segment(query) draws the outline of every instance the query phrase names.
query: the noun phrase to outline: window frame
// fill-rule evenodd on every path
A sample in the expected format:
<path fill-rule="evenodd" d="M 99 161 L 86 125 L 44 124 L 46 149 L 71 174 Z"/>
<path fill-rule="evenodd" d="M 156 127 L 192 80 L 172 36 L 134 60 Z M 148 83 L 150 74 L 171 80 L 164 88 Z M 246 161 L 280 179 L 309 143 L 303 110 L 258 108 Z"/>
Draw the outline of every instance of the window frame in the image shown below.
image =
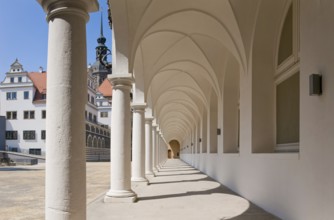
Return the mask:
<path fill-rule="evenodd" d="M 5 135 L 5 139 L 8 140 L 18 140 L 18 132 L 15 130 L 6 130 Z"/>
<path fill-rule="evenodd" d="M 36 131 L 34 130 L 24 130 L 23 133 L 23 140 L 36 140 Z"/>

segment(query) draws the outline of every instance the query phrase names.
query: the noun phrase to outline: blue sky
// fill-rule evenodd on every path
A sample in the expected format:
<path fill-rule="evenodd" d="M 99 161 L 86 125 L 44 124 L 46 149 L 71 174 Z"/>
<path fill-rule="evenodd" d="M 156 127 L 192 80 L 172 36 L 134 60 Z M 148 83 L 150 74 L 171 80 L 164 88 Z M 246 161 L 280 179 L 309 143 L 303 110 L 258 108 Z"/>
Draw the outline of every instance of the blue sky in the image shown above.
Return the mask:
<path fill-rule="evenodd" d="M 27 72 L 37 71 L 41 65 L 45 70 L 47 67 L 47 50 L 48 26 L 45 18 L 46 16 L 42 8 L 37 2 L 36 0 L 1 0 L 0 3 L 0 81 L 2 81 L 6 72 L 9 70 L 10 66 L 17 57 Z M 87 25 L 87 63 L 93 63 L 95 59 L 95 48 L 97 44 L 96 40 L 100 34 L 100 12 L 90 13 L 90 19 Z M 106 45 L 110 48 L 111 46 L 111 32 L 108 24 L 107 13 L 107 0 L 99 0 L 103 15 L 104 35 L 107 39 Z M 109 61 L 112 58 L 108 57 Z"/>

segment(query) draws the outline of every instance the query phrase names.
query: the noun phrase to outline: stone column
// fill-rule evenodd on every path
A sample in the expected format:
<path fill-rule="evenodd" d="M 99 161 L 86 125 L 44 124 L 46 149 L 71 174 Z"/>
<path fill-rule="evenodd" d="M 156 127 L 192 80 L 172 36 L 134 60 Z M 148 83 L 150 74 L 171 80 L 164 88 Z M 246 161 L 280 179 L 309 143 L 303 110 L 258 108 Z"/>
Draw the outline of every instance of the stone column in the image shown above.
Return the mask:
<path fill-rule="evenodd" d="M 131 130 L 130 97 L 130 91 L 132 87 L 133 79 L 130 75 L 126 76 L 116 75 L 116 74 L 110 78 L 113 88 L 112 113 L 111 117 L 112 123 L 111 135 L 110 162 L 111 169 L 110 178 L 110 189 L 106 194 L 104 201 L 107 202 L 134 202 L 138 196 L 131 190 Z"/>
<path fill-rule="evenodd" d="M 144 115 L 146 104 L 144 103 L 142 104 L 132 104 L 133 113 L 133 117 L 132 140 L 132 174 L 131 181 L 134 182 L 141 182 L 146 184 L 149 182 L 148 181 L 145 176 L 145 128 L 144 119 L 145 121 Z"/>
<path fill-rule="evenodd" d="M 46 108 L 48 115 L 46 122 L 46 147 L 47 151 L 46 155 L 45 196 L 45 219 L 50 220 L 81 220 L 86 219 L 86 190 L 85 131 L 85 109 L 87 89 L 86 38 L 86 23 L 89 18 L 88 12 L 98 10 L 98 2 L 93 0 L 88 5 L 86 0 L 78 0 L 76 4 L 72 4 L 65 0 L 52 1 L 48 0 L 38 0 L 44 10 L 47 14 L 47 21 L 49 26 L 48 49 L 48 62 L 47 67 L 48 71 L 47 90 L 48 98 Z"/>
<path fill-rule="evenodd" d="M 155 154 L 156 158 L 156 167 L 158 171 L 161 169 L 160 164 L 160 131 L 158 127 L 157 126 L 156 135 L 156 156 Z"/>
<path fill-rule="evenodd" d="M 146 176 L 152 176 L 154 175 L 153 170 L 153 160 L 152 137 L 152 124 L 153 118 L 146 118 L 145 121 L 145 151 L 146 155 L 145 160 L 145 172 Z"/>
<path fill-rule="evenodd" d="M 152 127 L 152 158 L 153 172 L 158 172 L 157 167 L 157 155 L 156 157 L 157 151 L 156 134 L 157 129 L 157 125 L 155 124 L 153 124 Z"/>

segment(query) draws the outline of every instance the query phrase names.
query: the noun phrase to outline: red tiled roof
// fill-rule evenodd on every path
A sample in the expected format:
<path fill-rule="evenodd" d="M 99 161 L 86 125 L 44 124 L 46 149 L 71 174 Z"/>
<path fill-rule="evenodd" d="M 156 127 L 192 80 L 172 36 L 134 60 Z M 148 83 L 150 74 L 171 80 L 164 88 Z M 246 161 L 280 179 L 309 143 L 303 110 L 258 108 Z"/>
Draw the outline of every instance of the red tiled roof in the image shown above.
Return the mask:
<path fill-rule="evenodd" d="M 31 80 L 38 91 L 38 92 L 42 94 L 46 94 L 46 87 L 47 73 L 45 72 L 39 73 L 41 72 L 30 72 L 32 73 L 28 73 L 28 75 Z"/>
<path fill-rule="evenodd" d="M 47 93 L 47 83 L 46 85 L 47 77 L 47 73 L 45 72 L 39 73 L 41 72 L 31 72 L 27 74 L 33 83 L 36 89 L 35 98 L 34 96 L 34 101 L 40 101 L 44 100 L 42 97 L 42 95 Z M 112 86 L 109 80 L 107 79 L 106 78 L 98 88 L 97 91 L 103 94 L 103 96 L 108 97 L 112 97 Z"/>
<path fill-rule="evenodd" d="M 39 73 L 41 72 L 30 72 L 32 73 L 28 73 L 28 77 L 30 78 L 33 83 L 35 88 L 36 88 L 36 91 L 33 102 L 38 102 L 36 101 L 42 102 L 46 101 L 46 96 L 45 96 L 47 91 L 46 87 L 47 73 L 45 72 Z"/>
<path fill-rule="evenodd" d="M 109 80 L 107 79 L 106 78 L 98 88 L 97 91 L 103 94 L 103 96 L 108 97 L 112 97 L 112 86 Z"/>

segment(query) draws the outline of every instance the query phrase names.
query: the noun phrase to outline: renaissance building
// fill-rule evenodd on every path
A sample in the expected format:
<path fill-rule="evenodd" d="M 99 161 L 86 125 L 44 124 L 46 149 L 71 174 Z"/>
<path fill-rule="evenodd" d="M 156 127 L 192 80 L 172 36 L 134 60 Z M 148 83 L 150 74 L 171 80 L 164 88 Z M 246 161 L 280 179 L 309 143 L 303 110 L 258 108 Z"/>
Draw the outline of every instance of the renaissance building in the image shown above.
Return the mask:
<path fill-rule="evenodd" d="M 47 97 L 47 72 L 40 67 L 39 72 L 28 72 L 23 69 L 23 65 L 16 59 L 11 66 L 4 79 L 0 84 L 0 115 L 5 116 L 6 120 L 5 143 L 7 150 L 29 154 L 45 155 L 46 125 L 45 126 L 47 115 L 46 107 Z M 109 50 L 105 44 L 106 39 L 103 35 L 103 30 L 101 25 L 101 35 L 98 39 L 98 45 L 96 48 L 96 60 L 93 65 L 89 65 L 86 71 L 87 75 L 87 101 L 85 107 L 86 139 L 86 144 L 82 146 L 87 146 L 87 160 L 94 160 L 101 159 L 108 160 L 110 157 L 110 137 L 112 86 L 106 78 L 111 74 L 111 68 L 105 68 L 108 63 L 106 53 Z M 82 93 L 81 96 L 86 96 Z M 47 117 L 54 117 L 50 115 Z"/>
<path fill-rule="evenodd" d="M 180 158 L 264 209 L 283 219 L 332 219 L 334 215 L 334 177 L 332 171 L 334 167 L 334 116 L 334 43 L 334 2 L 329 0 L 204 0 L 169 0 L 163 1 L 141 0 L 109 0 L 112 24 L 112 53 L 113 75 L 108 77 L 113 87 L 111 146 L 110 187 L 103 202 L 131 202 L 136 200 L 137 194 L 131 188 L 131 182 L 146 182 L 146 175 L 151 175 L 167 160 L 169 143 L 173 141 L 173 146 L 180 146 Z M 46 13 L 49 26 L 48 73 L 48 102 L 46 108 L 47 114 L 46 125 L 46 145 L 48 149 L 46 165 L 46 219 L 86 219 L 85 182 L 85 153 L 81 147 L 85 142 L 85 113 L 86 97 L 79 96 L 87 91 L 86 76 L 85 25 L 89 18 L 89 13 L 97 11 L 99 7 L 96 0 L 38 0 Z M 130 118 L 131 108 L 133 117 L 132 127 Z M 131 160 L 131 133 L 132 137 L 132 165 Z M 133 94 L 131 103 L 130 94 L 131 89 Z M 71 80 L 75 76 L 78 80 Z"/>

